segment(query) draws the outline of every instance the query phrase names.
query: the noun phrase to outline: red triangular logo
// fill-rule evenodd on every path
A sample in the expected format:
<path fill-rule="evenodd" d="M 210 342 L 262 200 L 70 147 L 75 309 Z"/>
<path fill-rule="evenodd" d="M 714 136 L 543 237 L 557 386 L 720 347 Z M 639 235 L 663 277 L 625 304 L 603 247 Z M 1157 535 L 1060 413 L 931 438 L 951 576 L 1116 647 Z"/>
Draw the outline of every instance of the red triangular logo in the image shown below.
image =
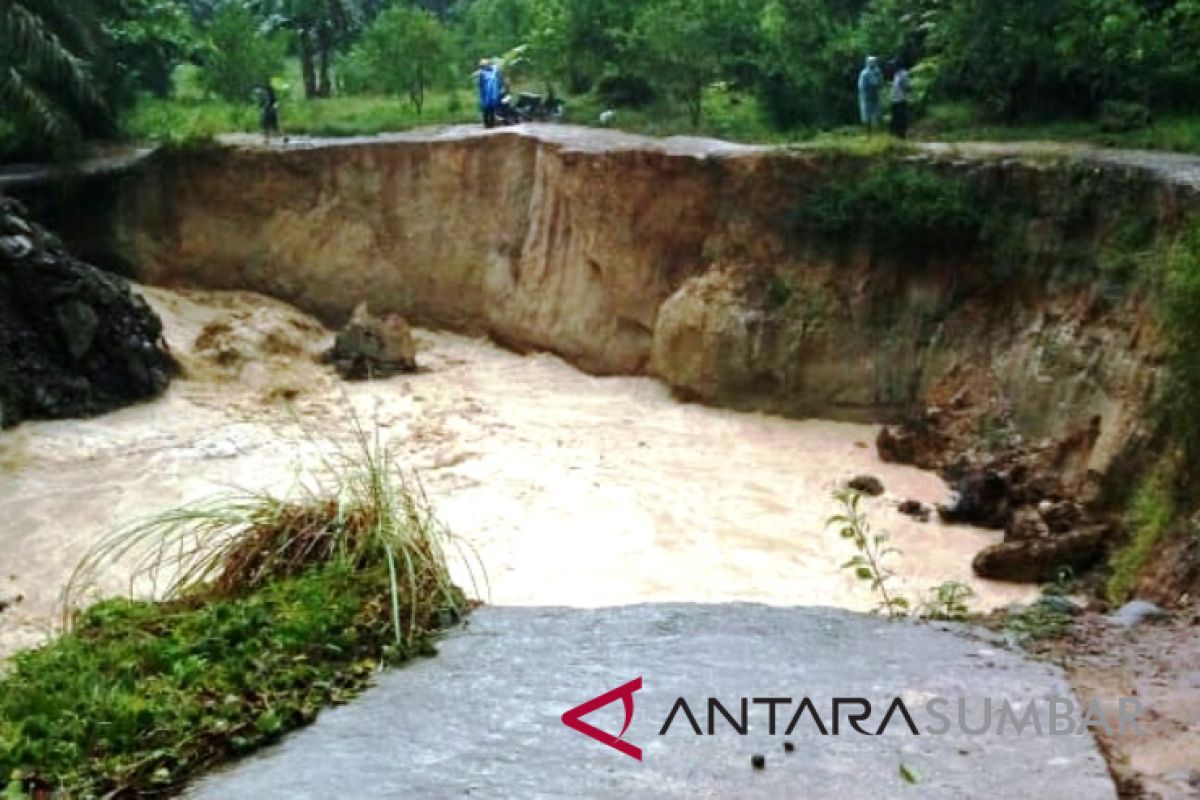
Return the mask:
<path fill-rule="evenodd" d="M 642 678 L 640 677 L 584 703 L 562 714 L 562 722 L 568 727 L 641 762 L 642 758 L 641 749 L 621 739 L 628 729 L 633 719 L 634 705 L 633 695 L 642 688 Z M 582 721 L 583 717 L 618 700 L 623 700 L 625 722 L 620 734 L 614 736 Z"/>

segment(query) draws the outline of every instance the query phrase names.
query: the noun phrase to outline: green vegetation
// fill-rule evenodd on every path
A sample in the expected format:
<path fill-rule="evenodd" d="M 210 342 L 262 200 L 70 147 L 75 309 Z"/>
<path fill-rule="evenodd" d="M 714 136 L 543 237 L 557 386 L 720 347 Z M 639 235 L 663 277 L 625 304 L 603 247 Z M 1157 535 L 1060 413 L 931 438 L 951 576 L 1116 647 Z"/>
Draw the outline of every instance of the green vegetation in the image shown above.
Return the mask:
<path fill-rule="evenodd" d="M 40 137 L 60 143 L 71 143 L 81 135 L 80 120 L 97 112 L 101 105 L 98 89 L 88 67 L 88 59 L 96 56 L 97 50 L 86 26 L 73 18 L 73 10 L 68 2 L 30 2 L 26 0 L 14 0 L 0 7 L 0 95 L 4 109 L 0 114 L 0 129 L 19 141 Z"/>
<path fill-rule="evenodd" d="M 1069 632 L 1074 623 L 1074 616 L 1063 608 L 1059 603 L 1043 598 L 1020 611 L 1005 615 L 1003 625 L 1004 629 L 1016 637 L 1017 641 L 1025 646 L 1035 646 L 1041 643 L 1062 638 Z"/>
<path fill-rule="evenodd" d="M 1168 340 L 1168 356 L 1169 376 L 1164 398 L 1164 418 L 1170 420 L 1173 436 L 1182 449 L 1182 463 L 1188 472 L 1180 476 L 1183 484 L 1191 486 L 1200 475 L 1200 420 L 1195 413 L 1196 398 L 1200 397 L 1200 221 L 1193 221 L 1178 236 L 1168 249 L 1161 313 Z"/>
<path fill-rule="evenodd" d="M 889 545 L 889 537 L 885 534 L 874 533 L 866 513 L 861 506 L 863 494 L 855 489 L 844 489 L 834 493 L 834 498 L 841 511 L 828 519 L 826 525 L 836 529 L 840 537 L 853 543 L 857 554 L 842 565 L 842 569 L 852 572 L 857 580 L 867 583 L 880 599 L 875 612 L 885 614 L 893 620 L 911 616 L 924 621 L 939 621 L 962 622 L 973 617 L 969 605 L 974 593 L 970 587 L 956 581 L 947 581 L 931 589 L 920 603 L 915 605 L 908 599 L 895 593 L 886 585 L 895 575 L 884 563 L 889 556 L 898 555 L 900 551 Z"/>
<path fill-rule="evenodd" d="M 398 5 L 384 12 L 366 32 L 347 58 L 345 68 L 347 88 L 386 94 L 406 96 L 419 117 L 422 113 L 427 92 L 432 87 L 445 87 L 452 81 L 453 75 L 447 68 L 450 49 L 448 34 L 434 15 L 425 10 Z"/>
<path fill-rule="evenodd" d="M 290 106 L 284 111 L 282 122 L 285 133 L 291 135 L 334 136 L 370 135 L 391 131 L 401 131 L 422 125 L 459 123 L 475 119 L 472 101 L 466 93 L 444 93 L 428 99 L 421 115 L 411 108 L 384 97 L 335 98 Z M 179 146 L 201 145 L 222 133 L 251 133 L 259 130 L 258 112 L 249 106 L 217 101 L 183 103 L 172 101 L 146 100 L 125 119 L 124 127 L 129 136 L 141 140 L 152 140 Z"/>
<path fill-rule="evenodd" d="M 489 0 L 80 0 L 18 0 L 0 7 L 0 92 L 7 102 L 0 125 L 0 155 L 36 154 L 55 142 L 114 133 L 113 119 L 123 119 L 143 102 L 172 100 L 172 73 L 180 64 L 201 70 L 207 97 L 252 107 L 251 89 L 279 76 L 279 47 L 297 64 L 297 95 L 283 110 L 284 119 L 308 117 L 304 103 L 335 97 L 377 106 L 383 98 L 400 98 L 420 116 L 427 104 L 438 109 L 441 89 L 470 90 L 478 59 L 519 52 L 521 58 L 503 60 L 511 87 L 567 96 L 572 120 L 592 124 L 602 110 L 615 109 L 617 126 L 647 133 L 695 132 L 753 141 L 793 141 L 857 129 L 855 79 L 867 53 L 911 65 L 914 134 L 930 138 L 1051 138 L 1200 152 L 1200 122 L 1188 105 L 1200 86 L 1200 4 L 1193 0 L 1015 0 L 999 4 L 976 0 Z M 359 127 L 348 121 L 337 127 L 348 133 L 371 133 L 374 120 Z M 137 134 L 144 126 L 124 124 L 123 129 Z M 370 114 L 346 113 L 350 121 Z"/>
<path fill-rule="evenodd" d="M 1119 605 L 1129 599 L 1142 570 L 1149 562 L 1159 544 L 1166 538 L 1175 522 L 1176 514 L 1175 505 L 1169 486 L 1161 475 L 1153 474 L 1142 482 L 1135 494 L 1126 515 L 1126 524 L 1130 531 L 1130 538 L 1112 554 L 1110 561 L 1111 572 L 1106 583 L 1105 592 L 1110 603 Z"/>
<path fill-rule="evenodd" d="M 404 474 L 386 448 L 359 431 L 358 450 L 329 457 L 327 476 L 293 501 L 258 495 L 224 497 L 189 506 L 119 532 L 98 544 L 79 567 L 67 591 L 68 607 L 79 601 L 99 569 L 114 561 L 136 565 L 135 582 L 163 584 L 165 601 L 107 600 L 75 616 L 69 632 L 41 648 L 18 655 L 0 683 L 0 774 L 11 777 L 10 794 L 63 791 L 68 796 L 101 796 L 171 792 L 203 768 L 245 752 L 313 719 L 322 706 L 343 701 L 365 687 L 378 667 L 431 651 L 431 633 L 466 612 L 464 596 L 449 581 L 445 548 L 449 539 L 418 488 Z"/>
<path fill-rule="evenodd" d="M 918 606 L 917 614 L 922 620 L 964 622 L 971 618 L 970 600 L 974 596 L 974 592 L 970 587 L 956 581 L 947 581 L 932 590 L 926 600 Z"/>
<path fill-rule="evenodd" d="M 984 208 L 976 188 L 966 177 L 946 175 L 928 166 L 902 164 L 885 160 L 868 167 L 864 173 L 824 182 L 802 202 L 800 217 L 804 225 L 832 240 L 845 240 L 848 234 L 856 234 L 857 240 L 869 242 L 885 250 L 915 252 L 946 251 L 974 245 L 984 225 Z"/>
<path fill-rule="evenodd" d="M 1200 221 L 1189 219 L 1176 228 L 1156 229 L 1135 213 L 1111 229 L 1102 252 L 1101 269 L 1105 279 L 1128 288 L 1153 292 L 1165 347 L 1165 379 L 1160 384 L 1154 412 L 1157 419 L 1158 437 L 1153 441 L 1153 455 L 1143 454 L 1151 463 L 1143 465 L 1143 477 L 1131 495 L 1125 510 L 1126 538 L 1110 555 L 1105 595 L 1113 605 L 1129 600 L 1142 574 L 1169 541 L 1196 533 L 1187 516 L 1194 513 L 1196 489 L 1200 484 L 1200 423 L 1195 414 L 1195 399 L 1200 396 Z"/>
<path fill-rule="evenodd" d="M 256 89 L 262 88 L 266 78 L 278 74 L 284 65 L 285 43 L 278 35 L 262 33 L 253 14 L 241 6 L 230 4 L 219 8 L 209 27 L 204 69 L 200 73 L 200 82 L 206 91 L 224 100 L 239 103 L 251 98 Z"/>
<path fill-rule="evenodd" d="M 847 489 L 836 492 L 834 497 L 841 509 L 840 513 L 830 517 L 826 525 L 837 528 L 841 538 L 851 541 L 858 553 L 841 567 L 852 572 L 856 579 L 869 584 L 871 589 L 879 595 L 879 603 L 876 610 L 893 619 L 906 617 L 910 610 L 910 603 L 906 598 L 896 595 L 888 589 L 887 582 L 895 576 L 883 563 L 884 559 L 899 551 L 888 545 L 889 536 L 873 533 L 865 512 L 860 508 L 863 495 L 855 490 Z"/>
<path fill-rule="evenodd" d="M 13 782 L 13 790 L 64 790 L 71 796 L 162 792 L 176 787 L 204 768 L 247 751 L 313 720 L 321 707 L 344 701 L 366 687 L 382 659 L 396 661 L 428 650 L 424 637 L 412 636 L 408 645 L 395 650 L 388 623 L 386 570 L 376 568 L 364 574 L 336 565 L 272 583 L 243 597 L 211 600 L 202 596 L 164 604 L 114 600 L 95 605 L 77 620 L 73 631 L 45 647 L 18 655 L 0 685 L 0 773 Z"/>

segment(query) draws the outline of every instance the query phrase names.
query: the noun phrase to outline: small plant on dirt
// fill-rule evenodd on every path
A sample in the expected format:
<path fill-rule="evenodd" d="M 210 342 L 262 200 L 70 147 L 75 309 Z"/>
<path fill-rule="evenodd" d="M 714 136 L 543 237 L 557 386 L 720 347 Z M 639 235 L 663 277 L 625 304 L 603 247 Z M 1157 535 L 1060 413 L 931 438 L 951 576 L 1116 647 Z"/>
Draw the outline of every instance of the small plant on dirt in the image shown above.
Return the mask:
<path fill-rule="evenodd" d="M 1054 580 L 1041 586 L 1041 591 L 1044 596 L 1053 597 L 1067 597 L 1077 590 L 1077 576 L 1074 569 L 1069 566 L 1063 566 L 1056 571 Z"/>
<path fill-rule="evenodd" d="M 856 490 L 846 489 L 835 492 L 834 496 L 842 511 L 828 519 L 826 527 L 836 527 L 843 539 L 852 541 L 858 553 L 843 565 L 843 569 L 851 570 L 857 579 L 870 584 L 871 589 L 881 598 L 876 611 L 895 619 L 908 615 L 911 605 L 906 598 L 898 596 L 889 591 L 887 584 L 894 574 L 882 564 L 885 558 L 899 551 L 888 545 L 889 536 L 873 533 L 865 513 L 860 507 L 863 495 Z"/>
<path fill-rule="evenodd" d="M 1025 609 L 1007 616 L 1004 621 L 1004 628 L 1010 633 L 1023 645 L 1034 645 L 1061 638 L 1069 631 L 1074 621 L 1073 616 L 1056 604 L 1039 601 Z"/>
<path fill-rule="evenodd" d="M 969 603 L 974 594 L 973 588 L 959 582 L 947 581 L 934 588 L 926 599 L 917 609 L 917 616 L 923 620 L 961 622 L 967 621 L 971 614 Z"/>

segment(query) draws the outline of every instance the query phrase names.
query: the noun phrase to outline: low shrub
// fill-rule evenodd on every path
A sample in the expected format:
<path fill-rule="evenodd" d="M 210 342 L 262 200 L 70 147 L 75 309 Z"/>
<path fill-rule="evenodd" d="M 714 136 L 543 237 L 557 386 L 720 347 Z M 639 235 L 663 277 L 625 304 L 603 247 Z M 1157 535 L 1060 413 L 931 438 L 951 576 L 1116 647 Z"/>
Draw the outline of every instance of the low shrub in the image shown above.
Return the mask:
<path fill-rule="evenodd" d="M 983 205 L 977 191 L 967 180 L 946 175 L 931 167 L 887 161 L 868 168 L 864 174 L 851 174 L 825 181 L 802 202 L 801 223 L 827 239 L 842 240 L 853 234 L 861 241 L 892 250 L 920 253 L 972 245 L 977 241 L 984 224 Z"/>

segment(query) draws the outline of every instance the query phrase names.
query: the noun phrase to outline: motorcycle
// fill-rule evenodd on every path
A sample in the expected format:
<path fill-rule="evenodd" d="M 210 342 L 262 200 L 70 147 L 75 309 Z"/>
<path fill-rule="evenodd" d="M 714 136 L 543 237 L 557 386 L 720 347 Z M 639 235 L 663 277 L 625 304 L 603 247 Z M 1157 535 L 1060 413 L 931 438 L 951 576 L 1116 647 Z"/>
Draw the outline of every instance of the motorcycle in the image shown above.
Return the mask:
<path fill-rule="evenodd" d="M 560 122 L 565 114 L 565 103 L 560 99 L 529 93 L 521 93 L 514 98 L 510 95 L 504 95 L 496 116 L 498 122 L 503 125 L 512 125 L 535 122 Z"/>

